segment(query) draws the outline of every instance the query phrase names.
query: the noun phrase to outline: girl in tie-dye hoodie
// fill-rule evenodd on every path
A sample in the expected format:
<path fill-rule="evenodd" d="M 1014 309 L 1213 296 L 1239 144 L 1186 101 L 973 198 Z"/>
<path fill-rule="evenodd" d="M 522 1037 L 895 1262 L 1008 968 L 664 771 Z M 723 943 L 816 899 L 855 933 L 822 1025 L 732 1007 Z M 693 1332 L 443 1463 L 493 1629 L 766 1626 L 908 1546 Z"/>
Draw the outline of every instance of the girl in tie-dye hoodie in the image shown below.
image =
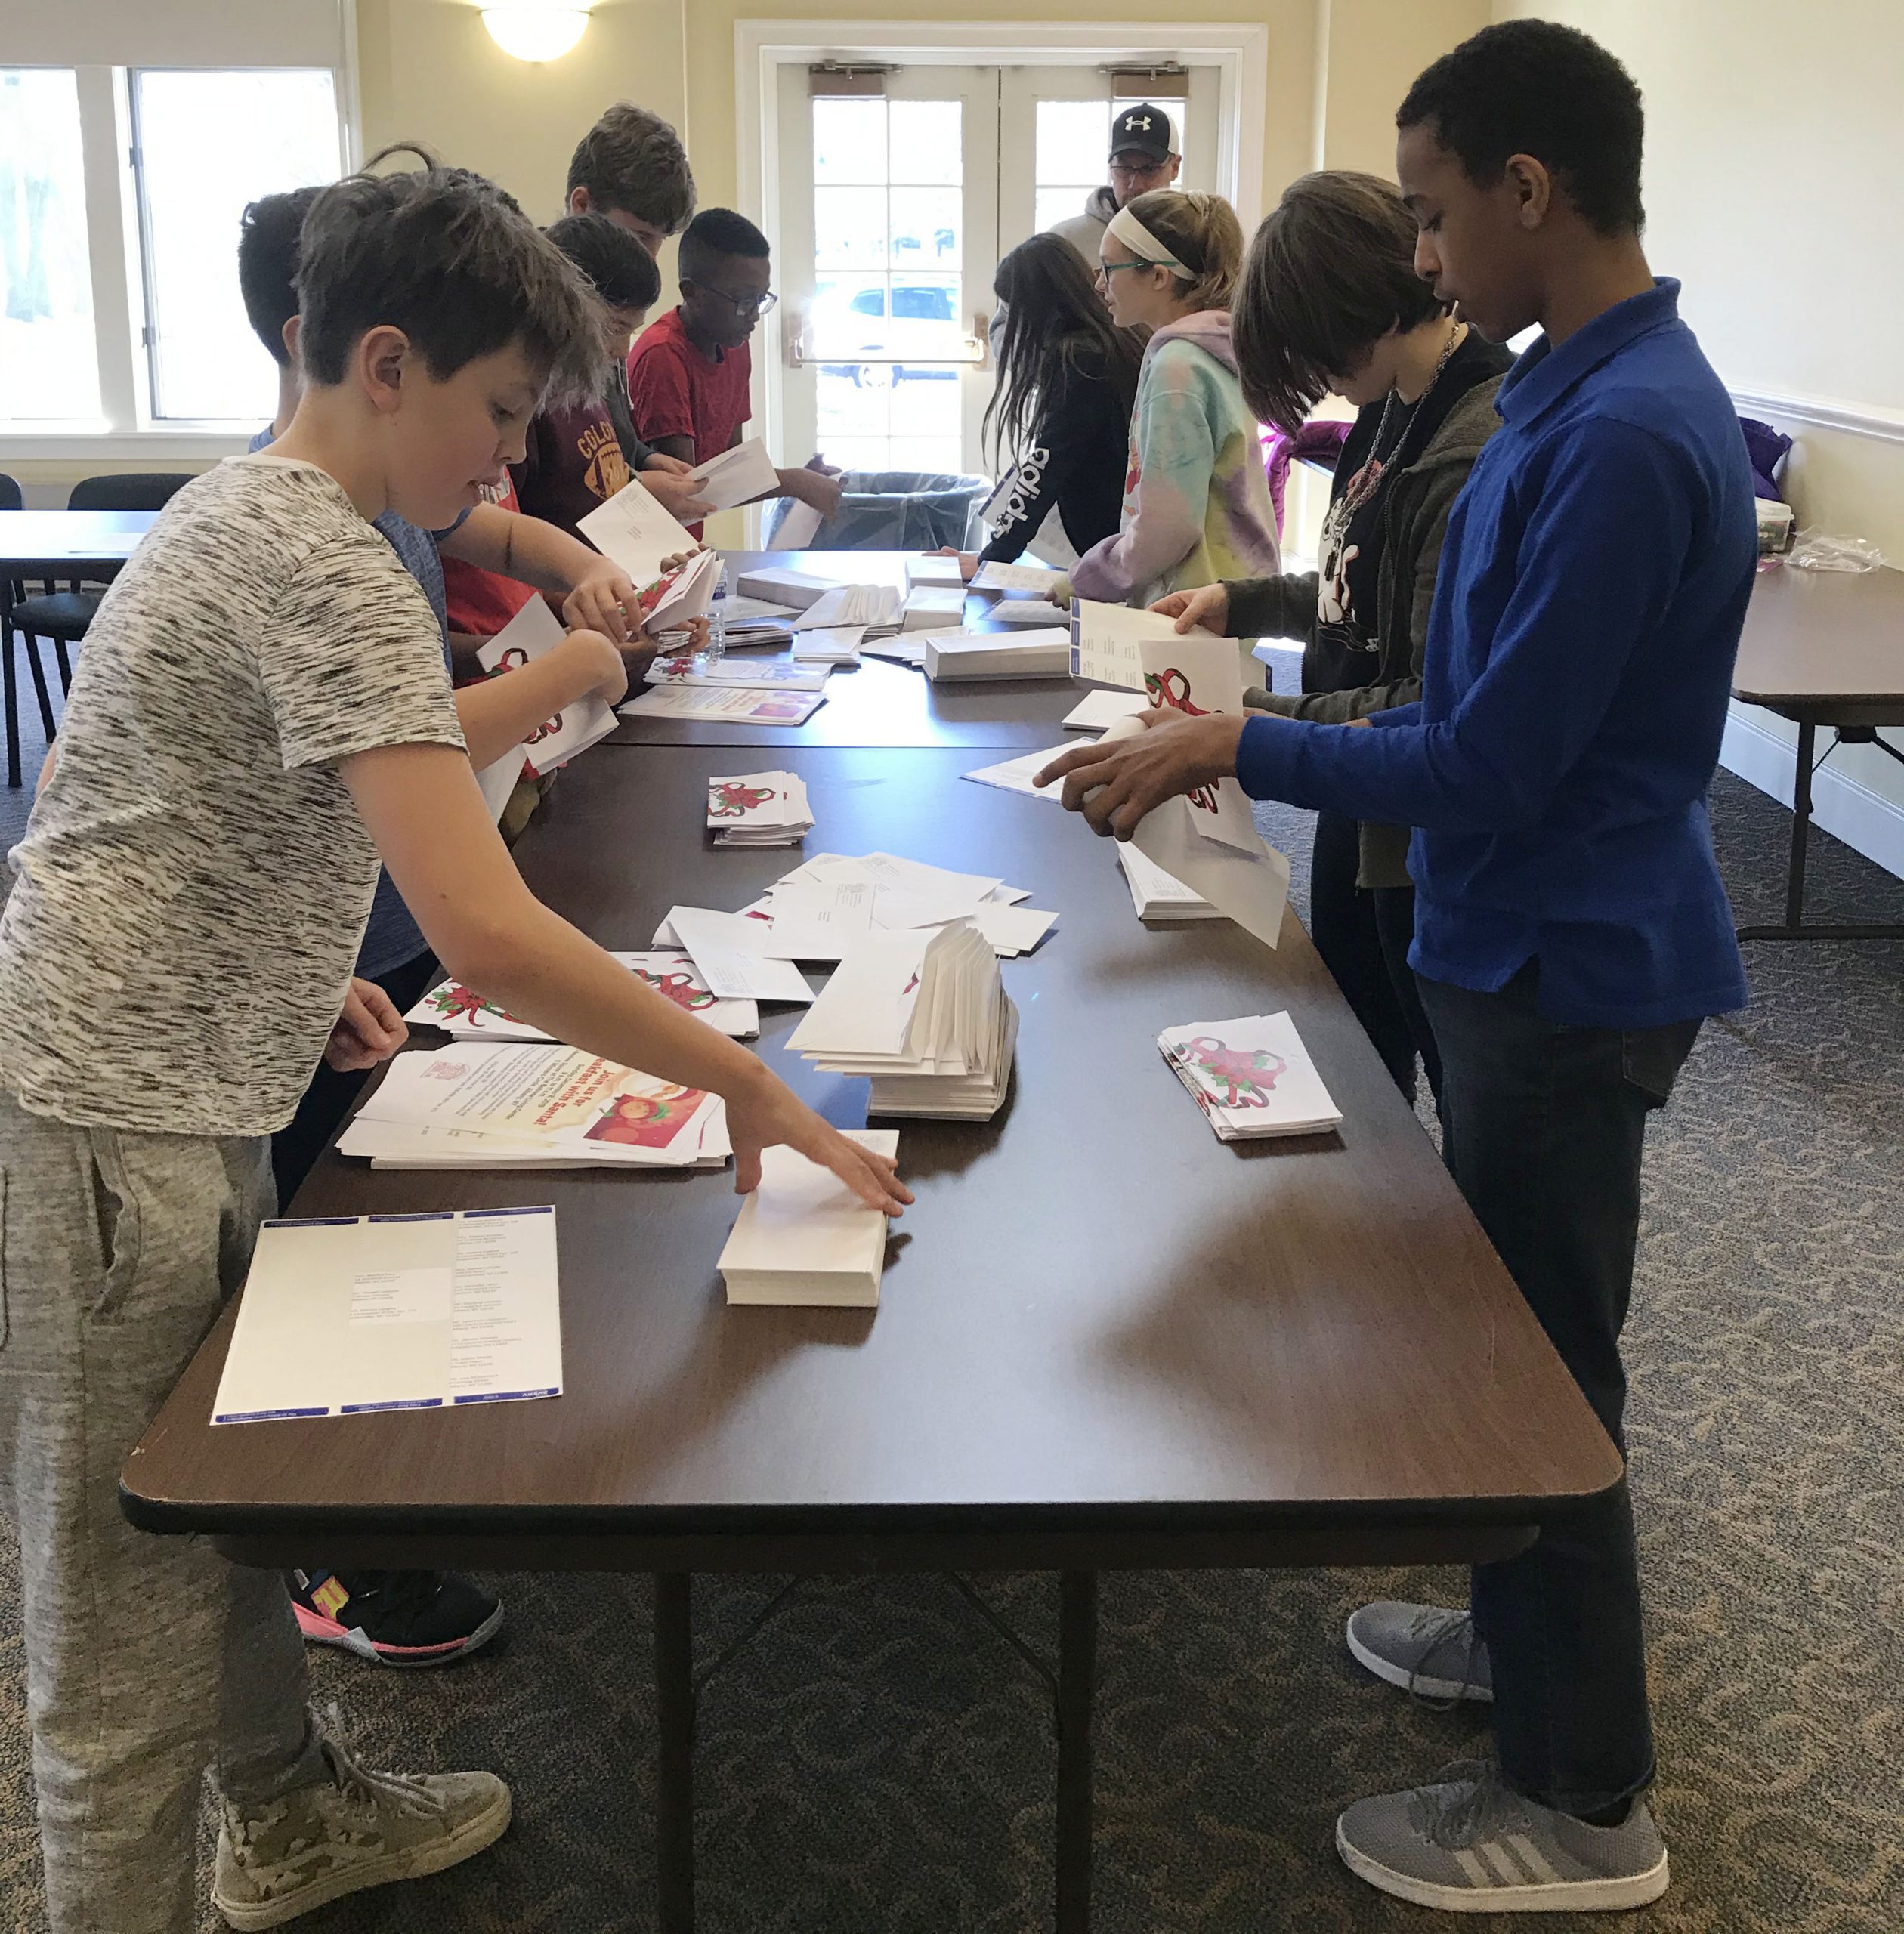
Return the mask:
<path fill-rule="evenodd" d="M 1230 300 L 1241 264 L 1243 239 L 1235 212 L 1220 196 L 1164 190 L 1138 197 L 1112 218 L 1101 241 L 1099 281 L 1117 324 L 1151 327 L 1133 413 L 1120 530 L 1091 548 L 1069 573 L 1069 589 L 1083 598 L 1138 604 L 1228 575 L 1274 575 L 1281 570 L 1275 524 L 1255 421 L 1244 400 L 1231 342 Z"/>

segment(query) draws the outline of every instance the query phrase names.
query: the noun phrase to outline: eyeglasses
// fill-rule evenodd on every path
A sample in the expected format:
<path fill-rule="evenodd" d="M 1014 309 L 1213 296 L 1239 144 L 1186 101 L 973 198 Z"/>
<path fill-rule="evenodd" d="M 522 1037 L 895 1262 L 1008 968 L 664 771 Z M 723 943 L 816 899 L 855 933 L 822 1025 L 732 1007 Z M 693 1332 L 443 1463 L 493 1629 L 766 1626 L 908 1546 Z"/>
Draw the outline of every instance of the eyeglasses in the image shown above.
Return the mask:
<path fill-rule="evenodd" d="M 1120 164 L 1113 161 L 1109 165 L 1109 173 L 1112 178 L 1129 180 L 1150 178 L 1162 173 L 1168 164 L 1165 162 L 1148 162 L 1136 165 Z"/>
<path fill-rule="evenodd" d="M 738 318 L 763 314 L 771 309 L 779 300 L 777 293 L 770 291 L 759 298 L 737 296 L 708 285 L 696 283 L 696 286 L 708 295 L 716 297 L 731 307 Z"/>
<path fill-rule="evenodd" d="M 1122 270 L 1139 268 L 1175 267 L 1173 264 L 1133 258 L 1130 260 L 1108 264 L 1100 264 L 1095 279 L 1099 284 L 1108 287 L 1111 277 Z"/>

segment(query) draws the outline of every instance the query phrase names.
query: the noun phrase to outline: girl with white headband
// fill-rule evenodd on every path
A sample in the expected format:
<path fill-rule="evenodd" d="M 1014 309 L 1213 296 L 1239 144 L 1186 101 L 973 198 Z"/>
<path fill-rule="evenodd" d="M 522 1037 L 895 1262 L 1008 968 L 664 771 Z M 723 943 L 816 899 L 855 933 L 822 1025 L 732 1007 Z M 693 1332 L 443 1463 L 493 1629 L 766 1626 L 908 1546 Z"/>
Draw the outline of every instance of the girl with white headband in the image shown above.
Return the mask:
<path fill-rule="evenodd" d="M 1117 325 L 1151 327 L 1133 419 L 1120 530 L 1084 554 L 1070 574 L 1070 589 L 1080 597 L 1135 604 L 1226 577 L 1274 574 L 1279 568 L 1278 545 L 1256 423 L 1243 398 L 1231 340 L 1229 304 L 1243 255 L 1241 228 L 1229 204 L 1216 194 L 1161 190 L 1139 196 L 1112 217 L 1100 244 L 1099 283 Z"/>

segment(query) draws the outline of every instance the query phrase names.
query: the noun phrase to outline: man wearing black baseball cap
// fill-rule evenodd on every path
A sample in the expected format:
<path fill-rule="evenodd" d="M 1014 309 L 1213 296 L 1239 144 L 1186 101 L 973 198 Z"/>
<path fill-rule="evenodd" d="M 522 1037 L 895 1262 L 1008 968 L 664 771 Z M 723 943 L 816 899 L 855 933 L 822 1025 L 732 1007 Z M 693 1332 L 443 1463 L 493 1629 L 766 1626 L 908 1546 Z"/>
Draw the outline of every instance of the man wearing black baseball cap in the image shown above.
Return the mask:
<path fill-rule="evenodd" d="M 1094 272 L 1098 266 L 1099 239 L 1113 214 L 1139 195 L 1173 184 L 1182 165 L 1174 129 L 1167 111 L 1148 101 L 1127 108 L 1114 116 L 1111 128 L 1108 184 L 1093 190 L 1082 214 L 1054 224 L 1052 231 L 1072 244 Z"/>

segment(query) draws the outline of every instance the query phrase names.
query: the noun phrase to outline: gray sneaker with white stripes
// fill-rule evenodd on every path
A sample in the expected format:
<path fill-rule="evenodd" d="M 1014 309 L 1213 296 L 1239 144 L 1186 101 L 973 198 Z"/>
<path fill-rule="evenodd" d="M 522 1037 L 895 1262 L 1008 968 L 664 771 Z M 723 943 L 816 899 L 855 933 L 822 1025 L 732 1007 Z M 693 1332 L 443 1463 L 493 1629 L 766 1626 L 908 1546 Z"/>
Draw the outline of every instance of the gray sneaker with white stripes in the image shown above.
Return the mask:
<path fill-rule="evenodd" d="M 1447 1769 L 1438 1784 L 1359 1801 L 1339 1816 L 1337 1831 L 1337 1851 L 1353 1873 L 1385 1892 L 1426 1907 L 1468 1913 L 1573 1912 L 1636 1908 L 1660 1898 L 1670 1883 L 1667 1849 L 1648 1809 L 1635 1799 L 1626 1819 L 1616 1827 L 1596 1827 L 1531 1801 L 1505 1787 L 1492 1766 L 1467 1762 Z"/>
<path fill-rule="evenodd" d="M 1451 1706 L 1462 1701 L 1491 1701 L 1494 1696 L 1488 1649 L 1476 1635 L 1468 1611 L 1404 1602 L 1377 1601 L 1359 1608 L 1348 1620 L 1346 1639 L 1352 1656 L 1373 1674 L 1426 1702 Z"/>

